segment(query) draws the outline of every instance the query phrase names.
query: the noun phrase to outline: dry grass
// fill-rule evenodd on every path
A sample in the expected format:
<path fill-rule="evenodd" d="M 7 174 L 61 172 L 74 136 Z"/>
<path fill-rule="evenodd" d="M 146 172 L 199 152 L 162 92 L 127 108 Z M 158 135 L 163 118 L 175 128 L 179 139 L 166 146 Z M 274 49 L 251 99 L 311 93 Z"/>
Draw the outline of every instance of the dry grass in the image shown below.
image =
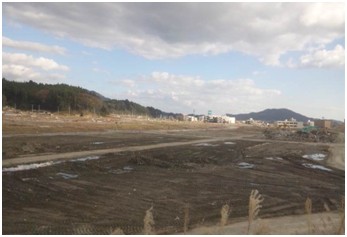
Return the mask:
<path fill-rule="evenodd" d="M 339 228 L 338 226 L 337 234 L 344 234 L 345 230 L 345 198 L 344 195 L 341 199 L 341 204 L 339 209 L 340 219 Z"/>
<path fill-rule="evenodd" d="M 185 235 L 188 229 L 189 221 L 189 206 L 187 203 L 184 208 L 184 233 Z"/>
<path fill-rule="evenodd" d="M 247 232 L 249 235 L 251 227 L 251 226 L 253 222 L 257 216 L 262 206 L 260 204 L 264 199 L 258 190 L 252 190 L 249 199 L 249 210 L 248 223 L 248 227 Z"/>
<path fill-rule="evenodd" d="M 320 216 L 317 220 L 317 214 L 312 214 L 312 200 L 309 198 L 306 199 L 304 208 L 305 210 L 307 222 L 308 232 L 307 232 L 297 225 L 299 228 L 297 233 L 314 234 L 344 234 L 344 222 L 345 218 L 344 203 L 344 196 L 341 200 L 341 204 L 339 210 L 339 219 L 336 218 L 337 213 L 333 214 L 327 204 L 323 205 L 327 210 L 324 215 Z M 272 231 L 269 227 L 269 220 L 260 219 L 255 222 L 262 206 L 260 204 L 265 200 L 258 190 L 252 190 L 249 199 L 249 212 L 248 223 L 244 223 L 242 228 L 239 229 L 243 232 L 247 226 L 247 234 L 255 234 L 266 235 L 271 234 Z M 229 204 L 224 204 L 221 209 L 221 217 L 219 226 L 209 227 L 199 227 L 202 234 L 230 234 L 230 226 L 228 226 L 228 219 L 232 210 Z M 153 235 L 157 233 L 154 228 L 155 222 L 153 216 L 153 206 L 147 210 L 143 222 L 144 220 L 143 234 Z M 185 204 L 183 209 L 184 213 L 184 227 L 183 225 L 184 234 L 188 234 L 188 228 L 190 220 L 190 204 Z M 123 230 L 119 228 L 109 230 L 111 234 L 119 235 L 124 234 Z M 274 222 L 274 230 L 278 232 L 279 223 Z M 299 222 L 304 224 L 304 218 Z M 240 226 L 240 222 L 235 224 Z M 305 224 L 300 226 L 305 227 Z"/>
<path fill-rule="evenodd" d="M 144 231 L 143 229 L 144 234 L 151 235 L 153 235 L 155 233 L 154 226 L 155 222 L 154 221 L 152 210 L 153 210 L 153 205 L 151 208 L 146 211 L 146 214 L 144 218 Z"/>
<path fill-rule="evenodd" d="M 312 200 L 309 198 L 307 198 L 305 202 L 305 211 L 307 215 L 308 231 L 309 234 L 313 232 L 313 227 L 311 218 L 312 210 Z"/>
<path fill-rule="evenodd" d="M 105 117 L 90 115 L 86 115 L 82 117 L 78 115 L 48 114 L 41 114 L 24 111 L 20 111 L 14 116 L 10 116 L 6 113 L 4 113 L 2 118 L 3 132 L 5 134 L 20 134 L 43 133 L 66 132 L 88 132 L 97 131 L 120 130 L 162 130 L 185 129 L 197 129 L 216 128 L 227 127 L 223 124 L 207 123 L 199 122 L 175 121 L 149 118 L 145 116 L 140 116 L 118 115 L 115 114 Z"/>
<path fill-rule="evenodd" d="M 227 225 L 228 221 L 228 218 L 231 212 L 231 209 L 229 205 L 227 204 L 223 205 L 223 206 L 221 210 L 221 217 L 220 224 L 222 228 L 224 226 Z"/>
<path fill-rule="evenodd" d="M 263 220 L 259 220 L 259 222 L 254 231 L 253 234 L 258 235 L 267 235 L 271 233 L 271 231 L 267 222 Z"/>
<path fill-rule="evenodd" d="M 110 235 L 124 235 L 124 233 L 122 229 L 120 228 L 114 228 L 116 229 L 111 229 L 110 231 Z"/>

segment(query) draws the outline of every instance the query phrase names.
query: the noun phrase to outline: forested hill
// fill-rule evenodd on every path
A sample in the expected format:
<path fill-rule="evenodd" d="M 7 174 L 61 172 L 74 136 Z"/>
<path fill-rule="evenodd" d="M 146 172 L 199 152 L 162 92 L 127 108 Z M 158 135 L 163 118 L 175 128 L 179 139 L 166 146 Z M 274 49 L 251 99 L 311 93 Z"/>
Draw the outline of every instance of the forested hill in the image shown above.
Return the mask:
<path fill-rule="evenodd" d="M 146 107 L 128 100 L 115 100 L 104 97 L 96 92 L 87 90 L 79 87 L 71 86 L 64 84 L 56 84 L 56 85 L 37 83 L 32 81 L 26 82 L 20 82 L 10 81 L 4 78 L 2 80 L 2 92 L 3 106 L 7 105 L 24 110 L 31 110 L 32 106 L 36 110 L 40 105 L 40 110 L 44 110 L 52 112 L 63 111 L 70 111 L 73 113 L 90 112 L 102 115 L 106 115 L 110 113 L 115 113 L 141 115 L 147 115 L 153 117 L 171 116 L 175 117 L 180 114 L 167 113 L 152 107 Z"/>

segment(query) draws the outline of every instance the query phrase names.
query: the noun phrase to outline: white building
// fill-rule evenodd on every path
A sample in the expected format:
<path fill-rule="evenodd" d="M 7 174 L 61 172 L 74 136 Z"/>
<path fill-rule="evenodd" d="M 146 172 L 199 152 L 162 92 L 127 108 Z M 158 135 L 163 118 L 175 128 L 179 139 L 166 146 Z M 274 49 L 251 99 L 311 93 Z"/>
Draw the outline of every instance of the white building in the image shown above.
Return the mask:
<path fill-rule="evenodd" d="M 199 120 L 194 116 L 187 116 L 187 121 L 195 122 Z"/>
<path fill-rule="evenodd" d="M 236 118 L 235 117 L 223 116 L 222 117 L 224 123 L 235 124 L 236 120 Z"/>

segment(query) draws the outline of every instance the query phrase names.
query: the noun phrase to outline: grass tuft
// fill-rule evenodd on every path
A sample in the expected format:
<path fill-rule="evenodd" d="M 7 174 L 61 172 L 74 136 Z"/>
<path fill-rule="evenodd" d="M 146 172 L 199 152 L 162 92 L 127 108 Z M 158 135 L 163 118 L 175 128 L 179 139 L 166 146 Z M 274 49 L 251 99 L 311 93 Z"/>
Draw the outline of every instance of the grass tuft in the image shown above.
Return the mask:
<path fill-rule="evenodd" d="M 111 227 L 110 234 L 111 235 L 124 235 L 124 233 L 122 229 L 121 228 L 117 228 L 113 229 Z"/>
<path fill-rule="evenodd" d="M 345 230 L 345 198 L 344 195 L 341 199 L 341 204 L 339 209 L 340 217 L 340 221 L 338 229 L 337 234 L 344 234 Z"/>
<path fill-rule="evenodd" d="M 259 212 L 261 207 L 263 207 L 259 204 L 264 201 L 264 199 L 258 190 L 252 190 L 249 199 L 249 211 L 248 224 L 248 228 L 247 232 L 249 235 L 251 227 L 251 226 L 253 222 L 257 216 Z"/>
<path fill-rule="evenodd" d="M 221 227 L 222 227 L 226 225 L 227 225 L 229 214 L 230 216 L 231 210 L 231 209 L 229 205 L 227 204 L 226 204 L 222 206 L 221 213 L 221 219 L 220 223 Z"/>
<path fill-rule="evenodd" d="M 154 230 L 154 224 L 155 224 L 152 211 L 153 209 L 153 205 L 151 208 L 146 211 L 146 214 L 144 218 L 144 231 L 143 229 L 144 234 L 151 235 L 153 235 L 155 233 Z"/>
<path fill-rule="evenodd" d="M 188 229 L 189 221 L 189 206 L 187 203 L 184 208 L 184 234 L 186 234 Z"/>
<path fill-rule="evenodd" d="M 312 200 L 309 198 L 307 198 L 305 202 L 305 211 L 307 215 L 308 228 L 308 232 L 309 234 L 312 233 L 313 229 L 311 217 L 312 211 Z"/>

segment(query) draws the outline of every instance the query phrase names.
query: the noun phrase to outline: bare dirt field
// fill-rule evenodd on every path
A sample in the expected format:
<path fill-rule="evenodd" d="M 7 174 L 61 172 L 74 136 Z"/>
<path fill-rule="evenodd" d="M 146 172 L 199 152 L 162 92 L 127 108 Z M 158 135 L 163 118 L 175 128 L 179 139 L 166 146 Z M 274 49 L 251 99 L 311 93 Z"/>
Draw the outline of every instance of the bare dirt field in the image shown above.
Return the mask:
<path fill-rule="evenodd" d="M 38 117 L 32 118 L 27 113 L 20 116 L 3 116 L 3 151 L 2 194 L 3 219 L 2 224 L 3 234 L 108 234 L 117 228 L 126 234 L 142 234 L 145 212 L 153 206 L 154 227 L 156 234 L 167 234 L 182 233 L 185 224 L 190 231 L 198 227 L 219 225 L 221 207 L 225 204 L 231 205 L 230 223 L 241 223 L 248 218 L 248 202 L 250 191 L 257 188 L 264 198 L 259 215 L 262 219 L 305 214 L 304 204 L 308 196 L 312 201 L 312 213 L 328 212 L 337 214 L 345 195 L 344 144 L 329 144 L 266 140 L 262 133 L 262 129 L 244 126 L 230 125 L 180 123 L 171 121 L 150 121 L 145 119 L 129 120 L 119 117 L 116 128 L 114 118 L 99 119 L 100 123 L 90 120 L 94 118 L 60 117 L 58 125 L 54 116 Z M 10 163 L 19 159 L 31 159 L 32 162 Z M 334 162 L 337 155 L 339 162 Z"/>

